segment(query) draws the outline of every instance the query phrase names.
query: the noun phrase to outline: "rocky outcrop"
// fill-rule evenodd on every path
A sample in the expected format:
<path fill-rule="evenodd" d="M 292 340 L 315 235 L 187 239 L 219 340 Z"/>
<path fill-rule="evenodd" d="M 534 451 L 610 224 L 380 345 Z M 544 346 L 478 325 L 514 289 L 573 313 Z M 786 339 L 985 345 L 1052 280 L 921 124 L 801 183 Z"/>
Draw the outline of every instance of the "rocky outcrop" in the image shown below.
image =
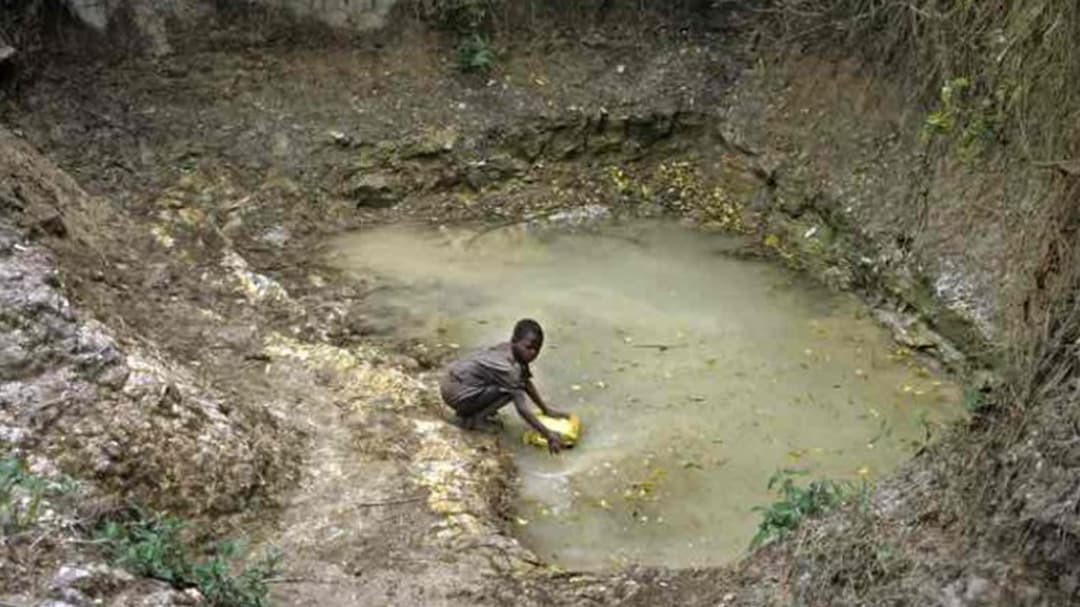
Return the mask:
<path fill-rule="evenodd" d="M 74 17 L 89 27 L 100 32 L 105 32 L 123 16 L 128 18 L 128 22 L 145 41 L 148 52 L 153 55 L 163 55 L 172 52 L 166 22 L 171 21 L 188 21 L 211 10 L 210 3 L 201 3 L 196 0 L 172 0 L 149 2 L 126 0 L 61 0 Z M 389 12 L 397 0 L 251 0 L 245 4 L 255 8 L 263 7 L 283 10 L 301 18 L 314 20 L 336 28 L 357 31 L 377 29 L 384 25 Z"/>
<path fill-rule="evenodd" d="M 96 205 L 69 178 L 8 132 L 0 132 L 0 297 L 0 445 L 7 452 L 30 457 L 38 470 L 63 472 L 80 479 L 88 479 L 111 494 L 151 506 L 192 513 L 236 512 L 282 469 L 288 432 L 270 412 L 237 406 L 203 382 L 196 373 L 130 335 L 121 337 L 72 304 L 55 253 L 43 246 L 49 242 L 59 249 L 77 240 L 83 255 L 94 256 L 95 219 L 87 215 Z"/>

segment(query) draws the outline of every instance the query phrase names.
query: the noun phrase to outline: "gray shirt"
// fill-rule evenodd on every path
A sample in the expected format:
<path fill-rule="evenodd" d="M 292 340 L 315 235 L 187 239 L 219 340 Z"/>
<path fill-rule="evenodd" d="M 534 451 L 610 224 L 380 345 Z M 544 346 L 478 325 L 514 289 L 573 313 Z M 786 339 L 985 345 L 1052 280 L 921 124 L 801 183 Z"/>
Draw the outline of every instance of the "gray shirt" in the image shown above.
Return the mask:
<path fill-rule="evenodd" d="M 509 341 L 489 348 L 475 352 L 448 365 L 444 390 L 445 396 L 451 406 L 470 399 L 492 388 L 500 389 L 509 396 L 519 396 L 525 389 L 526 381 L 532 376 L 528 364 L 519 362 L 514 358 Z"/>

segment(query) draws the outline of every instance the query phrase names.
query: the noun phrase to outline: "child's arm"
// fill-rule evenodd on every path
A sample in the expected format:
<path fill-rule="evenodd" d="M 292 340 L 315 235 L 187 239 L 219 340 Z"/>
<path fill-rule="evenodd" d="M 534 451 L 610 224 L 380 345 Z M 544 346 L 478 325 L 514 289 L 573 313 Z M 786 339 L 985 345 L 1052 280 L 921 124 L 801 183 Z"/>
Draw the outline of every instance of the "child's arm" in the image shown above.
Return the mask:
<path fill-rule="evenodd" d="M 558 453 L 564 446 L 560 437 L 542 424 L 530 410 L 526 403 L 524 398 L 519 393 L 513 398 L 516 410 L 523 419 L 546 439 L 549 451 L 553 455 Z"/>
<path fill-rule="evenodd" d="M 531 380 L 526 378 L 524 385 L 526 392 L 532 400 L 541 410 L 547 416 L 555 418 L 568 418 L 569 414 L 557 410 L 550 407 L 543 401 Z"/>

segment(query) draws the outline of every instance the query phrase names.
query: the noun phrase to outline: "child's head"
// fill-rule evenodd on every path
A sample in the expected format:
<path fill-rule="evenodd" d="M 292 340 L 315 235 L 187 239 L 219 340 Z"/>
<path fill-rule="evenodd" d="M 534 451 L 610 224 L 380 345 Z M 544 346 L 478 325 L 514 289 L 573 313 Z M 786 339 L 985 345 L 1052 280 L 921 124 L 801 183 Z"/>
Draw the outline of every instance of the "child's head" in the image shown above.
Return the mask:
<path fill-rule="evenodd" d="M 521 319 L 514 325 L 511 342 L 514 358 L 520 362 L 527 364 L 531 362 L 538 356 L 543 344 L 543 331 L 539 323 L 531 319 Z"/>

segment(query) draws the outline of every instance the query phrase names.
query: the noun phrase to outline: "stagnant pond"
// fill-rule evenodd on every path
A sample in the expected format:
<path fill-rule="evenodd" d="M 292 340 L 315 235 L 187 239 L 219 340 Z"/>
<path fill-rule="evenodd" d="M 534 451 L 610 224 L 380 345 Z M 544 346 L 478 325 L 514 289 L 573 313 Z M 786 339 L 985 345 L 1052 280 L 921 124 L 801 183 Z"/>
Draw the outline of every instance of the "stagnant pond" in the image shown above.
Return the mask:
<path fill-rule="evenodd" d="M 496 230 L 387 228 L 348 235 L 334 242 L 335 262 L 386 285 L 372 296 L 374 305 L 398 319 L 402 333 L 468 350 L 506 340 L 516 318 L 533 316 L 546 328 L 546 344 L 533 368 L 539 390 L 552 405 L 580 414 L 585 430 L 581 445 L 555 458 L 520 441 L 525 425 L 509 406 L 501 415 L 507 444 L 515 451 L 521 481 L 515 510 L 520 539 L 542 557 L 565 568 L 595 570 L 635 563 L 679 567 L 719 564 L 745 552 L 761 517 L 751 507 L 773 501 L 765 485 L 775 471 L 786 468 L 808 470 L 811 477 L 873 481 L 910 456 L 932 428 L 962 414 L 959 388 L 925 368 L 895 344 L 855 297 L 829 292 L 772 263 L 736 259 L 730 253 L 740 242 L 667 223 L 638 222 L 582 233 L 532 233 L 519 227 Z"/>

